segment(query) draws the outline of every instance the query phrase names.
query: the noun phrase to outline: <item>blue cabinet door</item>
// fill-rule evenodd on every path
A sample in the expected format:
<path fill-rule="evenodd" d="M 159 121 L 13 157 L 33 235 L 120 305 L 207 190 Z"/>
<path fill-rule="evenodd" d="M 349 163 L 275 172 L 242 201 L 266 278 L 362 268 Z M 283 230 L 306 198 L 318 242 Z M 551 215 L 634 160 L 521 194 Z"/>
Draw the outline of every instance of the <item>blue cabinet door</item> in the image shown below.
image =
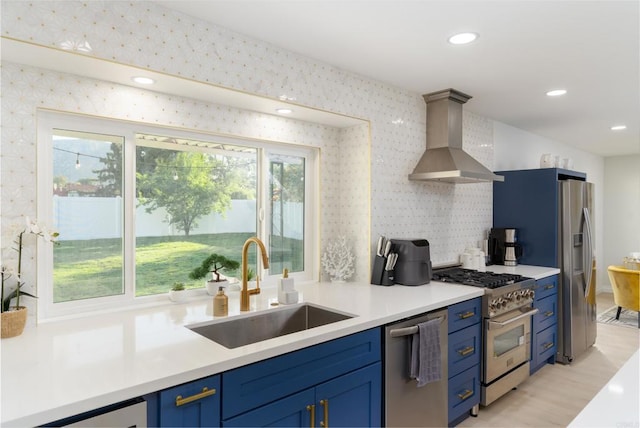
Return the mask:
<path fill-rule="evenodd" d="M 165 427 L 220 427 L 220 377 L 216 375 L 164 390 L 158 393 L 158 426 Z"/>
<path fill-rule="evenodd" d="M 482 348 L 481 339 L 481 323 L 476 324 L 448 335 L 448 377 L 450 378 L 472 367 L 480 364 Z"/>
<path fill-rule="evenodd" d="M 374 427 L 381 426 L 382 393 L 381 388 L 381 363 L 376 363 L 322 384 L 316 388 L 316 426 L 353 427 Z"/>
<path fill-rule="evenodd" d="M 229 419 L 222 422 L 223 427 L 307 427 L 311 426 L 372 427 L 381 425 L 381 363 L 376 363 L 319 385 L 294 394 Z"/>
<path fill-rule="evenodd" d="M 317 418 L 318 407 L 315 402 L 314 388 L 308 389 L 247 412 L 222 422 L 222 427 L 308 427 L 313 426 L 311 418 L 313 417 Z"/>
<path fill-rule="evenodd" d="M 454 425 L 454 422 L 459 421 L 466 415 L 468 415 L 470 409 L 474 406 L 480 404 L 480 366 L 476 365 L 451 378 L 448 385 L 448 416 L 449 426 Z"/>

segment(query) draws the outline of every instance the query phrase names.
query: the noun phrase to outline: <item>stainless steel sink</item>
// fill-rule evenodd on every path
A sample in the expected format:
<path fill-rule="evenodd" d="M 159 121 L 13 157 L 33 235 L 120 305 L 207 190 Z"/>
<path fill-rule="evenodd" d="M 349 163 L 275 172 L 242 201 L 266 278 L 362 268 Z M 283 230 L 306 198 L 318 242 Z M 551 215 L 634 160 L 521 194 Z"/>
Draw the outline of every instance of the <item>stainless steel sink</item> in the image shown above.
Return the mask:
<path fill-rule="evenodd" d="M 206 322 L 185 326 L 193 331 L 221 345 L 231 349 L 273 338 L 352 318 L 354 316 L 309 304 L 302 304 L 272 309 L 250 315 Z"/>

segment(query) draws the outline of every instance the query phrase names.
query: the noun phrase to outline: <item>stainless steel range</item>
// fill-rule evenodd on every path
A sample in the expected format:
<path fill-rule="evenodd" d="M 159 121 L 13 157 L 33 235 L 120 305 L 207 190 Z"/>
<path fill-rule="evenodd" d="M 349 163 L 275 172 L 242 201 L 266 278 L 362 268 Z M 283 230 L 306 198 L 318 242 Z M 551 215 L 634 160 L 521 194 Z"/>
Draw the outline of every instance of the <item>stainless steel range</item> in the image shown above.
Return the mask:
<path fill-rule="evenodd" d="M 481 405 L 486 406 L 517 386 L 529 377 L 529 369 L 531 334 L 531 317 L 539 310 L 532 308 L 535 280 L 514 274 L 500 274 L 453 267 L 454 268 L 434 269 L 432 276 L 432 280 L 481 287 L 485 288 L 485 293 L 482 299 L 483 327 L 483 344 L 481 386 Z"/>

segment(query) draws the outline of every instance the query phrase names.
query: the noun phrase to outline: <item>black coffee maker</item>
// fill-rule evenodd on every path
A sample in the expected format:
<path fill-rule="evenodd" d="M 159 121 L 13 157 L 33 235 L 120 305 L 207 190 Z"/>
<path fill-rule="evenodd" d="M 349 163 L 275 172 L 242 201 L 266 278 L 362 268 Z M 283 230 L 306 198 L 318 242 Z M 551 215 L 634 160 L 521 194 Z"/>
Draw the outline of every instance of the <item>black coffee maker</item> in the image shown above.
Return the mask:
<path fill-rule="evenodd" d="M 517 229 L 513 228 L 492 228 L 490 232 L 488 242 L 489 260 L 489 264 L 495 264 L 509 266 L 515 266 L 519 263 L 517 261 L 523 254 L 522 246 L 517 243 Z"/>

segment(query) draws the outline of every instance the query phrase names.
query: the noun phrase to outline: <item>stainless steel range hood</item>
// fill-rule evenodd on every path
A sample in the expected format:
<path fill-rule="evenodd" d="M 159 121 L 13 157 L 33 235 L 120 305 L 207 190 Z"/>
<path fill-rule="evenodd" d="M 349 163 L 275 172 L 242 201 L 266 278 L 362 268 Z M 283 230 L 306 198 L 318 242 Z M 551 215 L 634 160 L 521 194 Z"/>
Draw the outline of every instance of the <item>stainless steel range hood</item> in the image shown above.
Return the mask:
<path fill-rule="evenodd" d="M 462 150 L 462 104 L 466 103 L 472 97 L 453 89 L 448 89 L 423 95 L 427 105 L 427 130 L 426 143 L 427 149 L 419 161 L 413 172 L 409 176 L 409 180 L 426 181 L 440 181 L 458 183 L 470 183 L 494 181 L 504 181 L 504 177 L 495 174 Z"/>

